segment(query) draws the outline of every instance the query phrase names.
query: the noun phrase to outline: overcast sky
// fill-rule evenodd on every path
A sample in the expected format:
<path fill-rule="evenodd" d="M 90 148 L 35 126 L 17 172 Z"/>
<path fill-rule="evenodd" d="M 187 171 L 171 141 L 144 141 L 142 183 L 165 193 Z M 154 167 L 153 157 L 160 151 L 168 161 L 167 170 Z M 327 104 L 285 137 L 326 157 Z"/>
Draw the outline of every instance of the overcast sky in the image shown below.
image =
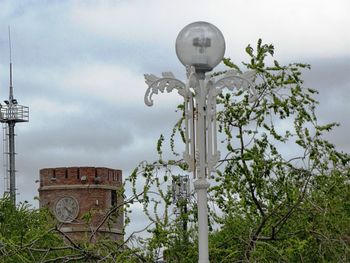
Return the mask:
<path fill-rule="evenodd" d="M 18 201 L 27 200 L 37 206 L 33 199 L 37 194 L 39 169 L 46 167 L 79 166 L 104 166 L 123 170 L 124 178 L 141 160 L 152 160 L 155 156 L 155 145 L 160 133 L 168 133 L 176 119 L 175 107 L 181 100 L 176 93 L 156 97 L 154 106 L 150 108 L 144 105 L 143 97 L 147 87 L 143 79 L 143 73 L 154 73 L 159 76 L 162 71 L 173 71 L 178 78 L 185 79 L 185 70 L 176 57 L 174 45 L 177 34 L 187 23 L 202 20 L 215 24 L 223 33 L 226 40 L 226 57 L 230 57 L 238 64 L 247 58 L 243 49 L 250 43 L 254 46 L 259 37 L 265 42 L 274 44 L 276 51 L 275 58 L 283 63 L 304 62 L 312 64 L 312 70 L 305 75 L 306 85 L 320 91 L 318 98 L 321 102 L 318 112 L 321 122 L 339 121 L 343 125 L 328 137 L 343 150 L 350 153 L 350 140 L 348 135 L 350 128 L 349 112 L 350 88 L 350 0 L 283 0 L 215 0 L 171 0 L 65 1 L 0 0 L 0 92 L 2 100 L 7 98 L 9 77 L 8 71 L 9 55 L 7 26 L 11 25 L 15 96 L 21 105 L 30 106 L 30 122 L 17 124 L 16 131 Z M 4 189 L 3 178 L 0 182 L 0 194 Z"/>

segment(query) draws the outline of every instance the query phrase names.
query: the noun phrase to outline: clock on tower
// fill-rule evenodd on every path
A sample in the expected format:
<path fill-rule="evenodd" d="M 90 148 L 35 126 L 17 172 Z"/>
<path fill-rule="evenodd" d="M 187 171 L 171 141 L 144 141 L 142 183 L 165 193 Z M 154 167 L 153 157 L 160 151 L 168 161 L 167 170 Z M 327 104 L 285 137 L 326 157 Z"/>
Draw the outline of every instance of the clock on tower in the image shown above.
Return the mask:
<path fill-rule="evenodd" d="M 65 223 L 69 223 L 73 221 L 78 216 L 79 210 L 79 205 L 77 201 L 74 197 L 68 196 L 66 196 L 59 199 L 54 206 L 54 213 L 59 221 Z"/>

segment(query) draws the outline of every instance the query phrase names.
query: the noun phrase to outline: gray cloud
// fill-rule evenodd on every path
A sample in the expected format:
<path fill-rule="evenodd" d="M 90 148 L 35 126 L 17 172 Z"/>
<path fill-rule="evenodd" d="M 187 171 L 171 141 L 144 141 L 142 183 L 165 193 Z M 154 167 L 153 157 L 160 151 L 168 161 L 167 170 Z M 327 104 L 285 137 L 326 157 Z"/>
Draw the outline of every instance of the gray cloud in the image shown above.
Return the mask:
<path fill-rule="evenodd" d="M 338 122 L 341 126 L 336 128 L 325 137 L 335 144 L 336 144 L 339 149 L 350 153 L 350 141 L 347 135 L 350 129 L 350 122 L 348 116 L 350 109 L 350 74 L 350 56 L 344 56 L 342 57 L 327 58 L 322 59 L 318 58 L 309 60 L 312 66 L 312 70 L 305 73 L 305 85 L 316 89 L 320 92 L 317 98 L 320 103 L 317 112 L 320 123 L 323 124 L 333 122 Z"/>

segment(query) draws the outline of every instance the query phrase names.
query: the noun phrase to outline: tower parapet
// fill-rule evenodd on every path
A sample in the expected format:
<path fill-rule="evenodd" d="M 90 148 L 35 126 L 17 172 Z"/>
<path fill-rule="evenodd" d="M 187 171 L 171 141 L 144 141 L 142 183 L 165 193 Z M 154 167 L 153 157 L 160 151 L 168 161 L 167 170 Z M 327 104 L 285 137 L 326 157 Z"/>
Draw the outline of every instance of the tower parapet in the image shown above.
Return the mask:
<path fill-rule="evenodd" d="M 93 187 L 97 185 L 109 186 L 117 188 L 121 186 L 122 182 L 122 170 L 113 169 L 102 167 L 59 167 L 57 168 L 44 168 L 40 170 L 40 187 L 39 192 L 42 187 L 53 186 L 60 186 L 74 185 L 75 187 L 79 185 Z"/>

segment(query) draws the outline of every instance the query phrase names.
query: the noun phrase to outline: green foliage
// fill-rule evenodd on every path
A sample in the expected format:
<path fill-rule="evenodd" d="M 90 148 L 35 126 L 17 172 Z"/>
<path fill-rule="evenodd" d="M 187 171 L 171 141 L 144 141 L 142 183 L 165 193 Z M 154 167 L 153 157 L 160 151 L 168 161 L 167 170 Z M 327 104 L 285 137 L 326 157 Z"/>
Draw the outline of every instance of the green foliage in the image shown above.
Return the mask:
<path fill-rule="evenodd" d="M 220 247 L 219 243 L 228 239 L 232 245 L 225 254 L 220 248 L 217 256 L 212 258 L 218 262 L 250 261 L 255 262 L 322 262 L 327 261 L 346 262 L 350 256 L 348 235 L 350 231 L 349 209 L 337 200 L 345 200 L 349 198 L 348 171 L 349 156 L 336 151 L 335 146 L 323 139 L 322 135 L 335 127 L 336 123 L 319 125 L 315 113 L 317 102 L 312 96 L 317 91 L 302 87 L 301 70 L 311 66 L 304 64 L 291 64 L 283 67 L 275 60 L 273 66 L 266 66 L 264 59 L 275 53 L 272 45 L 265 45 L 259 40 L 256 51 L 249 45 L 246 50 L 250 58 L 250 63 L 243 63 L 249 69 L 254 69 L 258 74 L 255 88 L 258 92 L 258 99 L 252 102 L 247 99 L 238 101 L 230 94 L 222 95 L 218 101 L 223 107 L 218 116 L 221 131 L 226 135 L 227 153 L 225 160 L 225 166 L 215 177 L 217 184 L 211 189 L 215 199 L 214 202 L 222 209 L 224 216 L 212 215 L 216 222 L 222 224 L 223 228 L 214 234 L 214 240 L 223 239 L 216 243 Z M 335 192 L 324 194 L 324 189 L 319 184 L 322 177 L 326 185 L 333 185 Z M 312 213 L 314 218 L 322 221 L 326 219 L 328 224 L 319 224 L 309 218 Z M 326 203 L 328 208 L 323 211 L 321 203 Z M 278 127 L 282 122 L 288 129 Z M 233 147 L 231 142 L 235 139 L 237 147 Z M 236 238 L 225 238 L 229 233 Z M 338 231 L 329 231 L 332 226 Z M 333 207 L 337 212 L 332 211 L 329 207 Z M 237 67 L 226 63 L 227 66 Z M 244 99 L 249 96 L 243 94 Z M 293 150 L 284 150 L 288 147 Z"/>
<path fill-rule="evenodd" d="M 256 74 L 255 86 L 256 96 L 252 99 L 248 91 L 225 92 L 219 96 L 217 121 L 225 152 L 216 172 L 212 177 L 214 181 L 210 190 L 210 209 L 210 252 L 211 262 L 348 262 L 350 258 L 350 246 L 349 177 L 349 156 L 336 150 L 334 146 L 325 139 L 323 135 L 339 125 L 337 123 L 319 124 L 315 112 L 318 103 L 315 99 L 316 90 L 304 87 L 302 77 L 302 72 L 311 68 L 308 64 L 294 63 L 287 65 L 282 65 L 272 58 L 275 52 L 273 45 L 263 43 L 259 40 L 255 49 L 250 45 L 245 49 L 250 61 L 243 63 L 244 70 L 240 68 L 228 58 L 224 58 L 224 65 L 239 72 L 254 70 Z M 190 202 L 186 205 L 191 207 L 185 217 L 189 226 L 187 232 L 190 239 L 183 239 L 183 232 L 178 226 L 178 219 L 171 215 L 169 199 L 171 194 L 167 183 L 172 174 L 187 168 L 183 161 L 163 161 L 143 164 L 138 169 L 143 172 L 147 183 L 143 199 L 138 200 L 144 207 L 146 214 L 153 223 L 149 228 L 150 237 L 142 240 L 144 247 L 144 254 L 150 262 L 160 258 L 163 250 L 169 262 L 197 262 L 196 247 L 196 204 Z M 174 150 L 175 136 L 183 137 L 183 108 L 179 107 L 181 117 L 174 127 L 170 140 L 171 149 Z M 149 202 L 150 191 L 161 193 L 158 197 Z M 154 209 L 152 215 L 149 211 L 150 206 Z M 221 72 L 212 74 L 218 76 Z"/>
<path fill-rule="evenodd" d="M 107 238 L 100 238 L 96 243 L 91 243 L 88 239 L 77 242 L 70 239 L 64 233 L 60 231 L 60 225 L 50 214 L 46 209 L 34 209 L 27 203 L 22 203 L 15 207 L 13 206 L 11 201 L 8 197 L 0 198 L 0 262 L 9 263 L 36 262 L 131 262 L 145 262 L 140 256 L 136 255 L 137 249 L 128 249 L 120 242 L 113 241 Z"/>
<path fill-rule="evenodd" d="M 5 198 L 0 199 L 0 262 L 36 262 L 61 255 L 61 250 L 64 246 L 63 238 L 55 233 L 54 221 L 47 212 L 46 210 L 40 210 L 32 209 L 26 202 L 14 207 L 9 198 L 5 197 Z M 68 256 L 71 251 L 68 247 L 66 251 Z"/>

